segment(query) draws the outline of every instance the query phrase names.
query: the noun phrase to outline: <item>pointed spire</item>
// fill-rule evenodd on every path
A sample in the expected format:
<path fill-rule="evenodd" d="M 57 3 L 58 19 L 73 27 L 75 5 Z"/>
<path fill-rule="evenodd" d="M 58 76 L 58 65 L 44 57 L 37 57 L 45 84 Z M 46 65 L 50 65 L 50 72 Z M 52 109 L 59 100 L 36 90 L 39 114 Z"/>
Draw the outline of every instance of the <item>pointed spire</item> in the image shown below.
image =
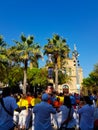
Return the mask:
<path fill-rule="evenodd" d="M 76 45 L 75 43 L 74 46 L 74 50 L 77 50 Z"/>
<path fill-rule="evenodd" d="M 76 44 L 74 44 L 74 51 L 72 53 L 73 57 L 77 58 L 79 55 L 78 50 L 77 52 Z"/>

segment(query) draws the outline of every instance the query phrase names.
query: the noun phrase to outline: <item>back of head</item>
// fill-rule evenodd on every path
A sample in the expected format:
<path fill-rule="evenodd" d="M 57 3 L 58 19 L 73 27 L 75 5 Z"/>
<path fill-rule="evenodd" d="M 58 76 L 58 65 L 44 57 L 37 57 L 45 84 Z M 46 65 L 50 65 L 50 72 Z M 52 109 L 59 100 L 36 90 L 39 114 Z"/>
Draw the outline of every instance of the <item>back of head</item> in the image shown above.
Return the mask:
<path fill-rule="evenodd" d="M 3 97 L 10 96 L 11 92 L 11 91 L 10 87 L 7 87 L 3 88 L 3 95 L 2 93 Z"/>
<path fill-rule="evenodd" d="M 37 98 L 38 96 L 38 94 L 36 93 L 34 93 L 34 98 Z"/>
<path fill-rule="evenodd" d="M 84 96 L 84 101 L 85 99 L 86 104 L 92 105 L 93 103 L 89 96 Z"/>
<path fill-rule="evenodd" d="M 46 93 L 45 92 L 42 96 L 42 101 L 46 101 L 47 102 L 49 98 L 49 95 Z"/>

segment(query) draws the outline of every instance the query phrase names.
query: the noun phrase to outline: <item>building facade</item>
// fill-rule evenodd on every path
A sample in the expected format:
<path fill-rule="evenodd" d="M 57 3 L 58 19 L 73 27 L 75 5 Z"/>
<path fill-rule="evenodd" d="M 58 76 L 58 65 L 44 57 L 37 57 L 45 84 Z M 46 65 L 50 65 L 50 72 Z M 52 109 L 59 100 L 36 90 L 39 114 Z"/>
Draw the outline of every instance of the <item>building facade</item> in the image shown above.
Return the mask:
<path fill-rule="evenodd" d="M 69 92 L 75 93 L 73 92 L 80 93 L 82 86 L 81 84 L 83 80 L 83 72 L 82 68 L 78 65 L 77 67 L 75 61 L 74 63 L 75 59 L 73 56 L 72 58 L 68 58 L 67 61 L 66 68 L 66 72 L 70 78 L 71 80 L 66 84 L 69 88 Z M 65 85 L 62 85 L 62 89 L 63 87 Z"/>

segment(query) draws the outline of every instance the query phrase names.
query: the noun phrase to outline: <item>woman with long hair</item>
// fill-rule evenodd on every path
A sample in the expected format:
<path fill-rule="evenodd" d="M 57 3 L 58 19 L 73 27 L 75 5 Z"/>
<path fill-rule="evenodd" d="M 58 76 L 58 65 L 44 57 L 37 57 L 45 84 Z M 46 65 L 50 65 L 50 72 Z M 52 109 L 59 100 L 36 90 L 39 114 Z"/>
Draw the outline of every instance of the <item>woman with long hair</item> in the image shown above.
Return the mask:
<path fill-rule="evenodd" d="M 74 110 L 74 108 L 73 108 L 71 103 L 70 96 L 66 96 L 64 97 L 64 101 L 63 105 L 60 106 L 60 110 L 62 113 L 61 126 L 61 128 L 59 129 L 66 130 L 75 130 L 76 122 L 73 116 Z"/>

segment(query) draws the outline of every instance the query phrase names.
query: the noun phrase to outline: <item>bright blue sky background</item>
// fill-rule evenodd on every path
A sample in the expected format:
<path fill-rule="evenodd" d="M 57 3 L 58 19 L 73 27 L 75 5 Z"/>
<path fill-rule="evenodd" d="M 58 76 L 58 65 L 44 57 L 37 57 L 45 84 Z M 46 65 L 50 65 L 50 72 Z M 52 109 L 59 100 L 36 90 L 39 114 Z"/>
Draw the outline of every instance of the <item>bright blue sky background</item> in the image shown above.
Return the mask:
<path fill-rule="evenodd" d="M 30 34 L 30 35 L 34 35 L 35 39 L 35 42 L 38 42 L 42 46 L 47 43 L 47 38 L 52 38 L 53 34 L 56 33 L 58 34 L 67 40 L 67 43 L 71 49 L 72 52 L 74 44 L 76 44 L 78 52 L 80 53 L 79 59 L 81 67 L 83 68 L 84 77 L 87 77 L 89 73 L 93 70 L 95 64 L 98 63 L 98 0 L 0 0 L 0 35 L 3 35 L 6 42 L 10 44 L 13 44 L 12 40 L 14 39 L 16 40 L 20 40 L 20 36 L 22 32 L 27 36 Z M 45 61 L 40 63 L 42 67 L 43 66 L 45 62 Z"/>

